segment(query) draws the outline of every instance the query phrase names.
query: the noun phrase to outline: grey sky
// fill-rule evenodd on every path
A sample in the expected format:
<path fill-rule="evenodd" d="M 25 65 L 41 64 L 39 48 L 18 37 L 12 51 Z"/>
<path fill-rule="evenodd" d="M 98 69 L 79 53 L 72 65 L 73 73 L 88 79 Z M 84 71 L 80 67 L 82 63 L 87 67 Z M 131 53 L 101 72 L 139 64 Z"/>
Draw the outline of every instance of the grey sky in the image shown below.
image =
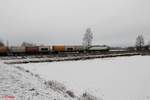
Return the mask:
<path fill-rule="evenodd" d="M 9 40 L 13 45 L 19 44 L 23 41 L 35 42 L 39 43 L 52 44 L 81 44 L 83 36 L 85 32 L 86 28 L 91 27 L 94 34 L 94 38 L 93 43 L 95 44 L 122 45 L 134 44 L 135 38 L 138 34 L 143 33 L 146 40 L 150 39 L 150 0 L 0 0 L 0 38 L 4 40 L 4 41 Z"/>

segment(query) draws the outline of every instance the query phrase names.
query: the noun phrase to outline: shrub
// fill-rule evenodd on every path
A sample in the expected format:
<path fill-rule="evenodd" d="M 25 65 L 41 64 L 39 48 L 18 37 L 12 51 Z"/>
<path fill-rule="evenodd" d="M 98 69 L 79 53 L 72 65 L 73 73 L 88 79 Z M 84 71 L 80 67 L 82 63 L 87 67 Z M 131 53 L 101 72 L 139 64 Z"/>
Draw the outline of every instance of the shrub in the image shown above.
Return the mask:
<path fill-rule="evenodd" d="M 80 100 L 103 100 L 101 99 L 96 97 L 86 92 L 84 93 L 83 94 L 80 98 Z"/>
<path fill-rule="evenodd" d="M 65 92 L 71 97 L 74 98 L 75 96 L 74 92 L 73 92 L 69 90 Z"/>
<path fill-rule="evenodd" d="M 53 88 L 51 89 L 62 91 L 62 92 L 66 91 L 66 89 L 65 85 L 56 81 L 52 81 L 54 80 L 50 81 L 46 81 L 45 84 L 48 88 Z"/>

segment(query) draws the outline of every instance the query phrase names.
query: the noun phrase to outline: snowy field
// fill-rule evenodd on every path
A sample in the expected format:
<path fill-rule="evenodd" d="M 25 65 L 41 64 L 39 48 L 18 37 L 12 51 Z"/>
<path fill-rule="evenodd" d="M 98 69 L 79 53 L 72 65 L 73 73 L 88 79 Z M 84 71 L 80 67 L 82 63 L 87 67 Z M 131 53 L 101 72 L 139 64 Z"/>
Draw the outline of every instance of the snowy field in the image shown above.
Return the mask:
<path fill-rule="evenodd" d="M 80 94 L 80 92 L 85 90 L 90 91 L 96 95 L 98 95 L 104 99 L 105 100 L 148 100 L 150 95 L 150 56 L 134 56 L 132 57 L 123 57 L 113 58 L 99 59 L 80 61 L 69 61 L 61 62 L 43 63 L 39 63 L 23 64 L 17 65 L 15 66 L 20 66 L 25 68 L 36 74 L 38 74 L 43 78 L 47 80 L 56 80 L 64 83 L 68 87 L 76 92 Z"/>

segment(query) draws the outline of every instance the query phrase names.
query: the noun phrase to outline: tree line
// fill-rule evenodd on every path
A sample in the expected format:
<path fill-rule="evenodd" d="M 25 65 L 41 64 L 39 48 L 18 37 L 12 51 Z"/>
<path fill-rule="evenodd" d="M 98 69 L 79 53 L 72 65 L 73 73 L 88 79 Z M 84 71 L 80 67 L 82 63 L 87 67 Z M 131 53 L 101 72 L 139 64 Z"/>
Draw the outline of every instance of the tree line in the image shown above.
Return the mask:
<path fill-rule="evenodd" d="M 87 28 L 83 37 L 83 38 L 82 42 L 83 40 L 82 44 L 85 48 L 89 48 L 87 47 L 92 46 L 93 34 L 92 30 L 90 29 L 92 28 Z M 135 46 L 136 47 L 139 49 L 140 49 L 145 46 L 145 41 L 143 35 L 138 35 L 136 39 Z M 23 42 L 21 46 L 35 46 L 36 44 L 25 42 Z M 5 46 L 4 42 L 1 40 L 0 41 L 0 47 Z M 147 44 L 147 46 L 150 46 L 150 40 Z"/>
<path fill-rule="evenodd" d="M 83 38 L 83 45 L 86 47 L 88 47 L 92 45 L 93 35 L 92 30 L 91 32 L 91 28 L 87 28 Z M 135 42 L 135 47 L 140 50 L 141 49 L 145 46 L 146 46 L 145 41 L 143 35 L 138 35 Z M 147 46 L 150 46 L 150 40 L 147 44 Z"/>

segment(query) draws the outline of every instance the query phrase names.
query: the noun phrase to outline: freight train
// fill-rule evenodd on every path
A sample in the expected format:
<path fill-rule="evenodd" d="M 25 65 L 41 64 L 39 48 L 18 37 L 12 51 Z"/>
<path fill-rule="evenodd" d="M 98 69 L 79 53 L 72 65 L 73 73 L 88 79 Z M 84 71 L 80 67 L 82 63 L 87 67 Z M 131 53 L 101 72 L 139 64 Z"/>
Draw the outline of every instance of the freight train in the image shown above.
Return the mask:
<path fill-rule="evenodd" d="M 63 45 L 56 45 L 52 46 L 15 46 L 7 47 L 3 46 L 5 47 L 0 47 L 0 55 L 30 55 L 45 54 L 56 54 L 62 52 L 60 53 L 67 52 L 74 52 L 78 53 L 83 52 L 105 52 L 109 51 L 109 47 L 105 45 L 101 46 L 100 45 L 90 46 L 87 48 L 86 48 L 83 46 L 75 46 L 69 45 L 71 46 Z"/>

